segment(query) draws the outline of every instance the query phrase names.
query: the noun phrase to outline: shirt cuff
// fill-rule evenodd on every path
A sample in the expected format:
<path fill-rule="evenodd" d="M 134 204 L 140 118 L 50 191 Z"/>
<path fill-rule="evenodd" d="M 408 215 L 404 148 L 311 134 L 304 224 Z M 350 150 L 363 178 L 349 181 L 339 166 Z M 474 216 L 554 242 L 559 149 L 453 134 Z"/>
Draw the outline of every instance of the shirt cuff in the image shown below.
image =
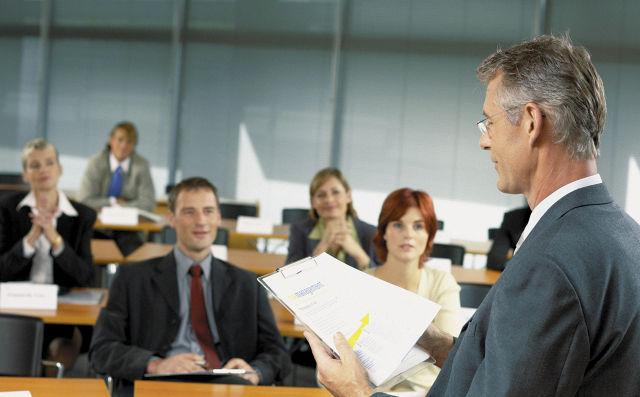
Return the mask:
<path fill-rule="evenodd" d="M 22 238 L 23 244 L 23 256 L 26 258 L 31 258 L 35 253 L 35 247 L 30 245 L 27 241 L 26 237 Z"/>
<path fill-rule="evenodd" d="M 259 385 L 263 384 L 263 378 L 262 371 L 256 366 L 254 366 L 253 369 L 255 371 L 259 378 L 259 382 L 258 383 Z"/>
<path fill-rule="evenodd" d="M 57 257 L 61 254 L 64 249 L 65 245 L 64 240 L 60 244 L 57 250 L 51 250 L 51 253 L 53 257 Z"/>

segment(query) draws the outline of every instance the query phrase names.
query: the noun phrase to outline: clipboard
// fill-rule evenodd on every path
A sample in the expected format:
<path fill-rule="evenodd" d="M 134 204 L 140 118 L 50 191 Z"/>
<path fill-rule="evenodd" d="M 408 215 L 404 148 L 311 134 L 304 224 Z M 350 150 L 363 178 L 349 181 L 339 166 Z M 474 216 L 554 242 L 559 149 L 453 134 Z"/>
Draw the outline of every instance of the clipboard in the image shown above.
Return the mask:
<path fill-rule="evenodd" d="M 378 387 L 389 387 L 396 377 L 408 370 L 415 372 L 415 367 L 429 359 L 430 355 L 414 345 L 440 309 L 439 305 L 415 294 L 351 267 L 326 253 L 313 257 L 305 258 L 258 278 L 259 282 L 299 321 L 311 332 L 315 334 L 323 344 L 335 357 L 339 357 L 333 343 L 333 335 L 338 331 L 343 333 L 368 372 L 371 383 Z M 403 380 L 407 376 L 402 376 L 395 382 Z"/>

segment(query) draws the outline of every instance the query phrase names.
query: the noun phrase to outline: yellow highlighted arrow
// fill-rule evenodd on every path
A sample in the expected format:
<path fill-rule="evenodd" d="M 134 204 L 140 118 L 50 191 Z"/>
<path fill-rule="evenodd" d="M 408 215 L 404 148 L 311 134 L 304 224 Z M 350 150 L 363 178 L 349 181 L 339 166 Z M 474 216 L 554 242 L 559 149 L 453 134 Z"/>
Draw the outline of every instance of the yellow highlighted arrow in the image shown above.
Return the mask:
<path fill-rule="evenodd" d="M 369 313 L 368 313 L 360 320 L 362 323 L 358 330 L 357 330 L 349 337 L 348 341 L 349 345 L 353 348 L 355 344 L 361 335 L 363 330 L 365 326 L 369 324 Z"/>

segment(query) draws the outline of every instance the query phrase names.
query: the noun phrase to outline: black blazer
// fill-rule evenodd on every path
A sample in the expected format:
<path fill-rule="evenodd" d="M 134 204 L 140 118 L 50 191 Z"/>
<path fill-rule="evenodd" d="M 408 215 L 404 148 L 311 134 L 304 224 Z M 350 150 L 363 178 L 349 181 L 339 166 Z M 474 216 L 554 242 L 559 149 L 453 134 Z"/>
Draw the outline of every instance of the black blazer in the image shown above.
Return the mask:
<path fill-rule="evenodd" d="M 108 304 L 102 310 L 95 326 L 89 353 L 89 359 L 97 373 L 108 374 L 114 378 L 114 396 L 131 396 L 133 392 L 133 381 L 143 377 L 149 359 L 153 356 L 165 357 L 178 332 L 180 323 L 178 290 L 175 259 L 173 251 L 166 256 L 154 258 L 143 262 L 121 265 L 110 288 Z M 281 381 L 291 370 L 290 358 L 278 329 L 265 292 L 259 285 L 254 274 L 215 258 L 212 261 L 212 293 L 214 316 L 221 340 L 216 349 L 223 364 L 233 357 L 241 358 L 262 373 L 262 384 L 271 384 Z"/>
<path fill-rule="evenodd" d="M 90 242 L 93 234 L 93 227 L 96 217 L 95 211 L 88 207 L 74 201 L 70 201 L 79 216 L 72 217 L 62 214 L 57 221 L 57 230 L 64 240 L 64 249 L 57 257 L 53 257 L 53 269 L 54 283 L 64 288 L 92 286 L 94 275 Z M 29 192 L 22 192 L 0 198 L 0 282 L 29 280 L 33 258 L 24 258 L 22 240 L 33 226 L 29 217 L 30 209 L 27 205 L 16 211 L 16 207 Z"/>
<path fill-rule="evenodd" d="M 492 245 L 487 257 L 487 268 L 502 271 L 504 269 L 509 249 L 514 249 L 522 233 L 528 222 L 531 212 L 530 207 L 523 207 L 504 213 L 502 224 L 500 228 L 496 230 Z"/>
<path fill-rule="evenodd" d="M 288 264 L 312 255 L 320 240 L 309 239 L 308 235 L 314 227 L 316 222 L 309 218 L 307 218 L 292 224 L 289 235 L 289 243 L 288 254 L 286 262 Z M 374 226 L 353 217 L 353 222 L 357 233 L 359 242 L 364 251 L 368 253 L 371 260 L 371 267 L 378 266 L 380 262 L 375 252 L 375 247 L 371 241 L 375 234 L 376 230 Z M 347 264 L 357 269 L 358 267 L 357 261 L 348 254 L 345 260 Z"/>

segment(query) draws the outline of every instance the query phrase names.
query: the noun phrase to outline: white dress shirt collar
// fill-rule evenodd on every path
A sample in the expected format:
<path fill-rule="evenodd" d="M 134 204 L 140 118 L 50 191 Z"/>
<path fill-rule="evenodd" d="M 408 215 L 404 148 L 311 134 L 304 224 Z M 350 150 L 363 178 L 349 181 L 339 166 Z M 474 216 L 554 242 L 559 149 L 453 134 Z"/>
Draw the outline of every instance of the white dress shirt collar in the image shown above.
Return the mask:
<path fill-rule="evenodd" d="M 113 154 L 112 152 L 109 152 L 109 161 L 111 173 L 115 172 L 118 166 L 121 166 L 124 173 L 128 173 L 131 161 L 131 156 L 129 156 L 124 160 L 120 163 L 117 159 Z"/>
<path fill-rule="evenodd" d="M 600 174 L 596 174 L 575 181 L 561 187 L 548 196 L 543 200 L 533 209 L 528 222 L 520 238 L 517 243 L 514 253 L 516 252 L 542 217 L 555 203 L 568 194 L 578 189 L 596 184 L 603 183 Z"/>
<path fill-rule="evenodd" d="M 55 214 L 55 218 L 58 218 L 63 213 L 68 216 L 78 216 L 77 212 L 70 202 L 66 195 L 62 191 L 58 190 L 58 205 Z M 37 212 L 37 205 L 34 192 L 30 191 L 19 203 L 16 208 L 16 210 L 20 210 L 24 206 L 29 206 L 33 212 Z"/>

